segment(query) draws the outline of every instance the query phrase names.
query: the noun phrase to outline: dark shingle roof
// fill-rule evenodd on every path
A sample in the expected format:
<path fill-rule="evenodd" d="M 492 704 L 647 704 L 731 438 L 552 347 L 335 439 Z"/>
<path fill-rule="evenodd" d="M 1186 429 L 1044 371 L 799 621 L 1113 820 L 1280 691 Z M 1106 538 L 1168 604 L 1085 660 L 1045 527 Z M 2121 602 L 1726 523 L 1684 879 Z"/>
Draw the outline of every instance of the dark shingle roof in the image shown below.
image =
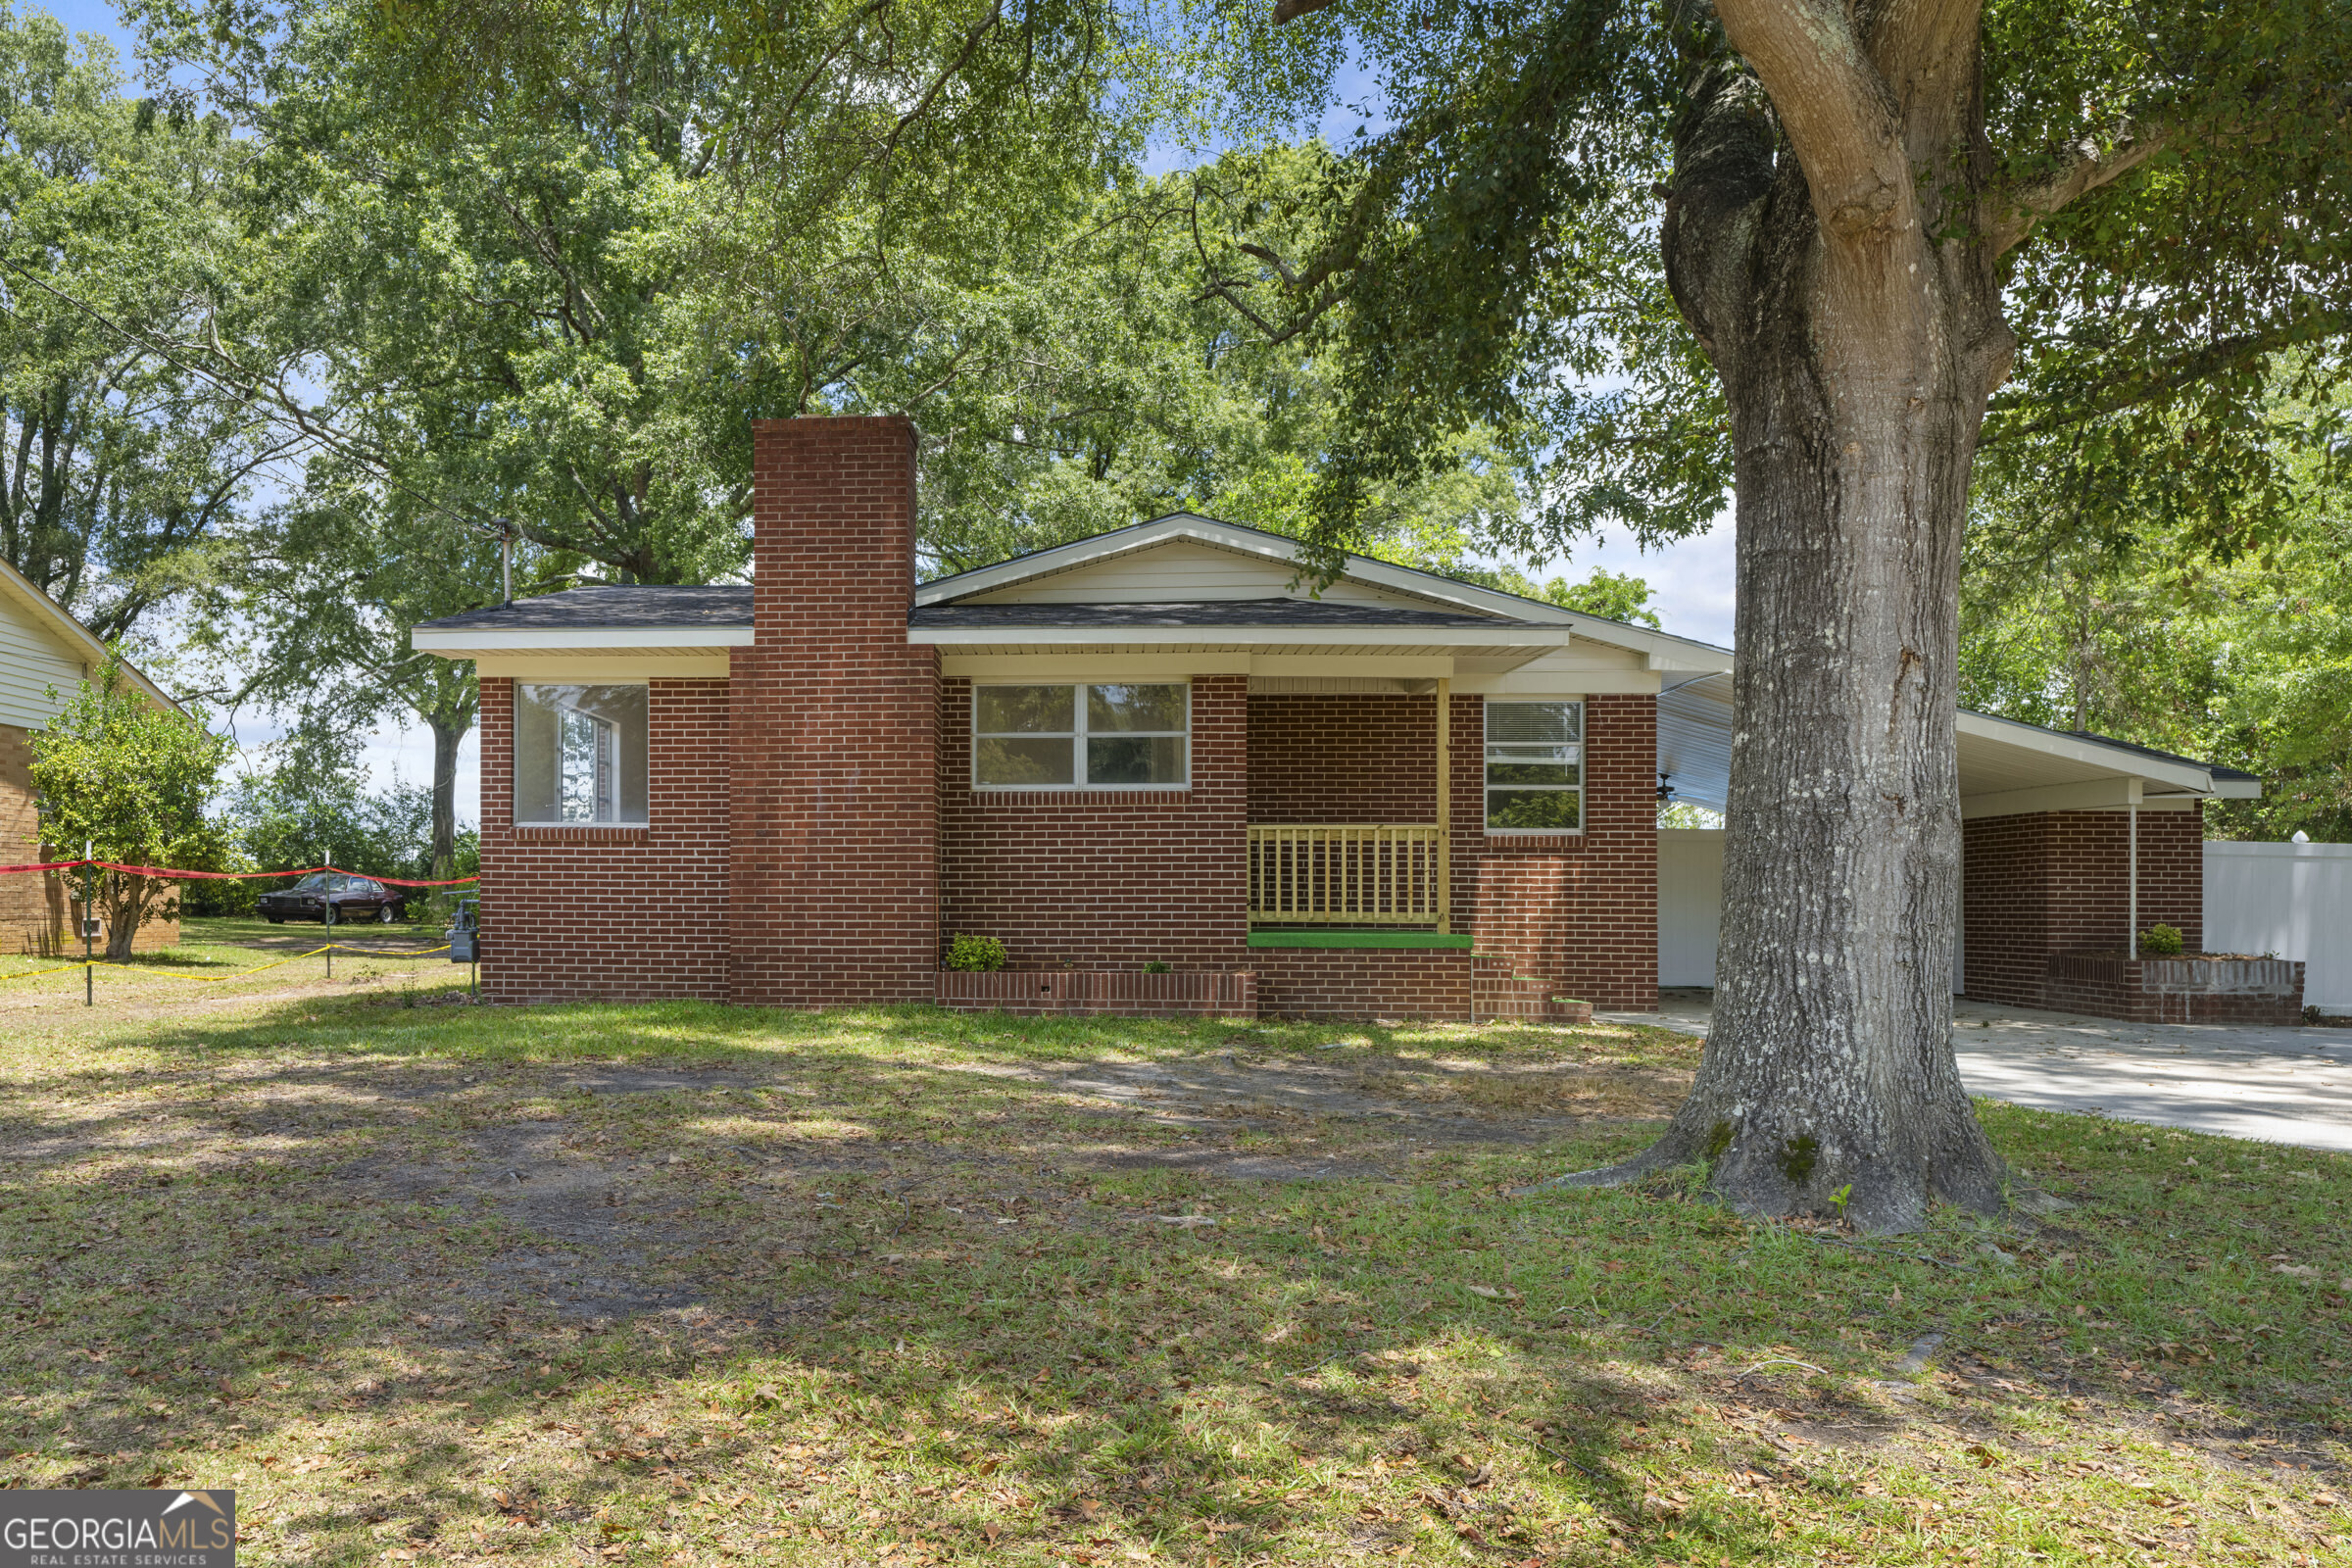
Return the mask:
<path fill-rule="evenodd" d="M 1138 604 L 1002 604 L 922 606 L 911 611 L 910 625 L 927 628 L 1124 627 L 1411 627 L 1442 628 L 1509 626 L 1522 623 L 1492 616 L 1400 609 L 1388 606 L 1278 598 L 1274 599 Z"/>
<path fill-rule="evenodd" d="M 425 628 L 521 629 L 618 628 L 704 628 L 749 626 L 753 623 L 753 589 L 747 585 L 686 586 L 589 586 L 518 601 L 511 605 L 462 612 L 422 623 Z"/>

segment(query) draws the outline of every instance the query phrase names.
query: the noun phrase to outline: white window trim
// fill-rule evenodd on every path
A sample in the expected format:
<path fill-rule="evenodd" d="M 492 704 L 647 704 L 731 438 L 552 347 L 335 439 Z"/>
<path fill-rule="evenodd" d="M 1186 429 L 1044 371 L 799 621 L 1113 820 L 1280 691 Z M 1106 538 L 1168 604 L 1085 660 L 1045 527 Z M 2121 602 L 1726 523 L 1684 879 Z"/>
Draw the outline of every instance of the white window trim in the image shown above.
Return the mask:
<path fill-rule="evenodd" d="M 1586 829 L 1591 782 L 1588 729 L 1589 711 L 1583 695 L 1548 696 L 1513 693 L 1507 696 L 1490 696 L 1482 702 L 1480 824 L 1485 837 L 1517 839 L 1582 836 Z M 1579 813 L 1576 827 L 1497 828 L 1487 823 L 1489 796 L 1486 712 L 1494 706 L 1531 705 L 1541 704 L 1565 705 L 1578 709 L 1578 758 L 1579 783 L 1574 786 L 1520 786 L 1563 792 L 1573 789 L 1579 800 Z"/>
<path fill-rule="evenodd" d="M 1192 682 L 1188 679 L 1157 679 L 1147 677 L 1115 677 L 1099 680 L 995 680 L 972 683 L 966 769 L 974 792 L 1038 794 L 1081 792 L 1109 795 L 1191 790 Z M 1185 727 L 1183 733 L 1183 781 L 1135 784 L 1094 784 L 1083 781 L 1083 762 L 1088 735 L 1084 688 L 1094 685 L 1182 685 L 1185 690 Z M 1065 686 L 1073 689 L 1074 730 L 1069 732 L 1072 748 L 1073 783 L 984 784 L 978 774 L 980 690 L 1004 686 Z M 1117 731 L 1119 735 L 1163 737 L 1170 732 Z M 1050 732 L 1041 738 L 1052 738 L 1061 732 Z"/>
<path fill-rule="evenodd" d="M 542 678 L 514 681 L 508 743 L 510 826 L 514 829 L 553 829 L 609 831 L 645 831 L 651 828 L 652 759 L 650 755 L 651 682 L 644 678 L 589 681 L 569 681 Z M 647 689 L 649 737 L 646 819 L 638 821 L 614 820 L 550 820 L 525 818 L 518 813 L 521 789 L 519 748 L 516 739 L 524 687 L 545 685 L 641 686 Z"/>

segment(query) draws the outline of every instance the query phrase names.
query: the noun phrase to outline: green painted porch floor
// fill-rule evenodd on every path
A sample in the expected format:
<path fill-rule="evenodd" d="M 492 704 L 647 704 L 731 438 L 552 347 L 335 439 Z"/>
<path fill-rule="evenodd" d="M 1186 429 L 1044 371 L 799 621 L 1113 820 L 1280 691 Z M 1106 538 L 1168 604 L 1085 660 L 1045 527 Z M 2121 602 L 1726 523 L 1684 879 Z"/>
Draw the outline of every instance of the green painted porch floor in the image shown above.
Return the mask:
<path fill-rule="evenodd" d="M 1441 933 L 1429 931 L 1383 929 L 1268 929 L 1250 931 L 1247 945 L 1252 948 L 1330 949 L 1471 949 L 1475 938 L 1467 933 Z"/>

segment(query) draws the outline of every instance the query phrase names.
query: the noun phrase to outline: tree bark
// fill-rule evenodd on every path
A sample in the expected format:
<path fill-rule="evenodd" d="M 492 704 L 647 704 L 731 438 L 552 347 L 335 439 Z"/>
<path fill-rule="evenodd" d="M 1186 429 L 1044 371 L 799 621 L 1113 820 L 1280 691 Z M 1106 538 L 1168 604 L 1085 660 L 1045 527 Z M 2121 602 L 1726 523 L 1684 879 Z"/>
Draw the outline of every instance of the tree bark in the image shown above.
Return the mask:
<path fill-rule="evenodd" d="M 439 715 L 427 717 L 434 744 L 432 774 L 430 879 L 445 880 L 452 876 L 454 868 L 455 808 L 456 778 L 460 747 L 472 722 L 470 710 L 462 719 Z"/>
<path fill-rule="evenodd" d="M 151 911 L 149 906 L 156 891 L 148 877 L 115 872 L 108 874 L 103 900 L 106 910 L 106 957 L 111 961 L 125 961 L 130 958 L 137 932 L 157 911 Z"/>
<path fill-rule="evenodd" d="M 1716 1193 L 1754 1213 L 1840 1213 L 1870 1230 L 1916 1228 L 1934 1199 L 1987 1212 L 2003 1206 L 2004 1172 L 1959 1081 L 1949 1034 L 1960 841 L 1955 747 L 1959 564 L 1969 472 L 1988 396 L 2006 371 L 2015 341 L 1998 317 L 1997 253 L 1948 220 L 1974 211 L 1972 119 L 1944 104 L 1909 107 L 1932 121 L 1902 178 L 1874 175 L 1884 144 L 1808 171 L 1788 149 L 1827 132 L 1785 120 L 1742 66 L 1719 61 L 1702 79 L 1683 128 L 1664 235 L 1670 283 L 1722 376 L 1736 443 L 1738 630 L 1722 929 L 1713 1023 L 1693 1092 L 1659 1144 L 1628 1165 L 1569 1181 L 1613 1182 L 1664 1165 L 1705 1161 Z M 1958 91 L 1976 105 L 1973 41 Z"/>

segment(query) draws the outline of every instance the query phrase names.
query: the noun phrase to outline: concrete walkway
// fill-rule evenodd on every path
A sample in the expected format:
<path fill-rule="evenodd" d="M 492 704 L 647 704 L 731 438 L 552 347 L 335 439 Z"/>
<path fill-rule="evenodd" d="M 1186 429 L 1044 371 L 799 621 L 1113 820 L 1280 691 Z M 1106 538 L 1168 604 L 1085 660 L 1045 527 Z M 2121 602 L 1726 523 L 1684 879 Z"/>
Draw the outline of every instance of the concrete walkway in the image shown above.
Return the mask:
<path fill-rule="evenodd" d="M 2082 1112 L 2316 1149 L 2352 1151 L 2352 1028 L 2333 1026 L 2287 1028 L 2131 1023 L 1960 1001 L 1955 1004 L 1954 1045 L 1963 1080 L 1974 1094 L 2036 1108 Z M 1667 992 L 1657 1014 L 1610 1013 L 1607 1018 L 1705 1034 L 1712 995 L 1702 991 Z"/>

